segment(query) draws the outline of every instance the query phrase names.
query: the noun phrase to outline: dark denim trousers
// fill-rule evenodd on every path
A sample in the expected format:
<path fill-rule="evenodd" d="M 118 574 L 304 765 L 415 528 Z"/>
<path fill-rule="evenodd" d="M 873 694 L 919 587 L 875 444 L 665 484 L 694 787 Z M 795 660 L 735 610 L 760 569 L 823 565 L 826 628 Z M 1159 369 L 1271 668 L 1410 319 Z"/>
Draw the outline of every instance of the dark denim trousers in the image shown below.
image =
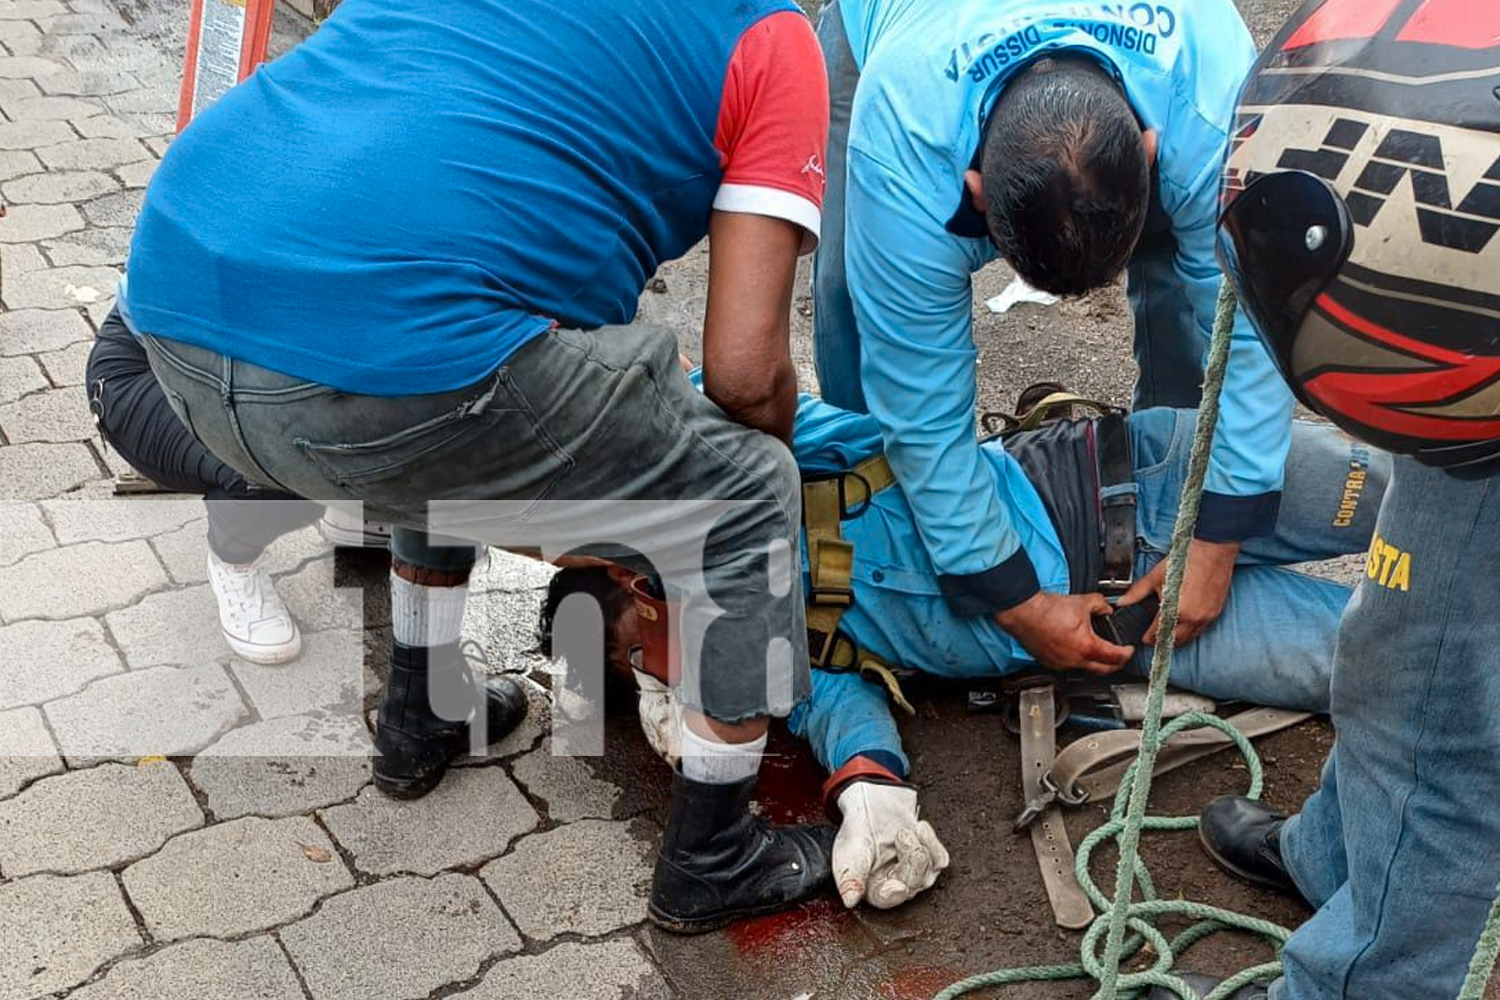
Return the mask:
<path fill-rule="evenodd" d="M 146 337 L 152 364 L 176 412 L 201 440 L 251 479 L 313 499 L 362 502 L 375 515 L 417 533 L 539 551 L 548 558 L 574 552 L 621 560 L 659 574 L 679 600 L 683 648 L 683 702 L 725 721 L 786 712 L 809 691 L 803 601 L 795 560 L 801 485 L 791 453 L 780 442 L 731 420 L 690 383 L 680 366 L 675 338 L 667 331 L 637 325 L 592 331 L 554 330 L 528 343 L 496 372 L 472 386 L 442 394 L 385 398 L 345 393 L 178 342 Z M 421 535 L 398 531 L 394 543 L 397 556 L 424 565 L 431 548 Z"/>
<path fill-rule="evenodd" d="M 1281 851 L 1296 882 L 1318 911 L 1289 941 L 1282 953 L 1286 976 L 1271 987 L 1274 1000 L 1369 1000 L 1373 998 L 1454 998 L 1459 990 L 1500 879 L 1500 580 L 1500 478 L 1466 482 L 1407 459 L 1398 459 L 1376 526 L 1363 580 L 1343 619 L 1333 668 L 1332 717 L 1338 734 L 1319 789 L 1280 834 Z"/>

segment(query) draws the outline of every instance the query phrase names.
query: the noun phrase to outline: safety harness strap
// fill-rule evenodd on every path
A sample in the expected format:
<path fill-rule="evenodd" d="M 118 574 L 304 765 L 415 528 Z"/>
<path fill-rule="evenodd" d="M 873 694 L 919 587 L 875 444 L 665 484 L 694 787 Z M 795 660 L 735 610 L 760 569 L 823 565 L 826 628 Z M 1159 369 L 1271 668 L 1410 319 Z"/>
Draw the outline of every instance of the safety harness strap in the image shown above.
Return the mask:
<path fill-rule="evenodd" d="M 814 668 L 830 672 L 855 672 L 885 688 L 894 704 L 909 715 L 916 713 L 901 689 L 900 676 L 910 675 L 854 643 L 838 625 L 843 615 L 853 603 L 853 545 L 842 535 L 842 522 L 862 515 L 876 495 L 895 484 L 895 478 L 883 454 L 859 463 L 853 470 L 830 475 L 809 477 L 803 482 L 803 517 L 806 530 L 810 584 L 806 614 L 810 660 Z"/>
<path fill-rule="evenodd" d="M 1115 792 L 1141 744 L 1142 732 L 1136 728 L 1091 733 L 1066 746 L 1041 773 L 1038 793 L 1034 796 L 1028 793 L 1026 806 L 1013 824 L 1018 831 L 1032 824 L 1043 811 L 1054 804 L 1076 807 L 1092 801 L 1099 801 Z M 1154 773 L 1159 775 L 1233 746 L 1233 740 L 1220 730 L 1206 727 L 1182 732 L 1164 744 Z M 1248 708 L 1224 721 L 1250 740 L 1289 728 L 1312 717 L 1310 713 L 1264 707 Z"/>
<path fill-rule="evenodd" d="M 828 670 L 841 645 L 850 647 L 846 653 L 852 665 L 855 649 L 839 631 L 838 624 L 844 612 L 853 602 L 853 545 L 842 536 L 842 522 L 864 513 L 875 495 L 894 484 L 895 478 L 884 455 L 877 455 L 844 472 L 805 478 L 803 482 L 803 517 L 806 534 L 810 584 L 807 615 L 809 650 L 813 666 Z"/>
<path fill-rule="evenodd" d="M 1055 800 L 1041 807 L 1029 827 L 1030 836 L 1056 923 L 1064 928 L 1079 929 L 1086 927 L 1094 920 L 1094 910 L 1074 874 L 1074 852 L 1069 840 L 1061 808 Z M 1029 802 L 1040 801 L 1044 794 L 1041 778 L 1053 768 L 1056 749 L 1056 711 L 1055 690 L 1050 684 L 1022 690 L 1019 695 L 1019 729 L 1024 796 Z"/>
<path fill-rule="evenodd" d="M 1127 758 L 1095 771 L 1109 757 L 1099 757 L 1086 748 L 1092 737 L 1077 741 L 1061 753 L 1052 773 L 1052 783 L 1055 787 L 1069 789 L 1093 801 L 1101 801 L 1116 792 L 1139 747 L 1141 734 L 1139 730 L 1129 730 L 1124 733 L 1098 734 L 1115 736 L 1127 734 L 1135 737 L 1133 746 L 1126 753 Z M 1220 730 L 1205 727 L 1180 733 L 1164 742 L 1153 775 L 1159 775 L 1234 746 L 1232 739 Z M 1263 707 L 1241 711 L 1224 721 L 1248 738 L 1255 739 L 1289 728 L 1313 717 L 1310 713 Z"/>
<path fill-rule="evenodd" d="M 1025 431 L 1037 429 L 1060 409 L 1068 408 L 1070 412 L 1061 415 L 1066 416 L 1071 415 L 1071 406 L 1081 406 L 1094 410 L 1098 415 L 1121 414 L 1120 409 L 1108 403 L 1080 396 L 1069 391 L 1062 391 L 1049 394 L 1039 401 L 1022 416 L 1015 420 L 1017 430 Z"/>

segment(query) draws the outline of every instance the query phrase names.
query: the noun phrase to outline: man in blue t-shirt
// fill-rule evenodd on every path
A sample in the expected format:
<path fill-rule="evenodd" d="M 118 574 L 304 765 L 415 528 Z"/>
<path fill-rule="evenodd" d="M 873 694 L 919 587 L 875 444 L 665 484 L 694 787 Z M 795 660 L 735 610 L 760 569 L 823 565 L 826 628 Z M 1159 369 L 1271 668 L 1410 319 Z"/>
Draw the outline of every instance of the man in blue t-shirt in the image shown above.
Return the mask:
<path fill-rule="evenodd" d="M 1127 268 L 1141 374 L 1133 406 L 1195 407 L 1221 276 L 1213 254 L 1220 165 L 1228 148 L 1237 91 L 1254 58 L 1254 45 L 1232 1 L 1116 3 L 1099 0 L 839 0 L 825 8 L 820 34 L 827 59 L 832 100 L 827 218 L 814 281 L 818 371 L 825 399 L 875 417 L 951 609 L 964 617 L 994 619 L 1045 665 L 1076 668 L 1120 666 L 1130 653 L 1093 635 L 1088 605 L 1075 596 L 1047 594 L 1008 514 L 1011 498 L 976 446 L 976 397 L 971 274 L 1002 256 L 1028 283 L 1063 296 L 1106 285 Z M 1274 528 L 1292 417 L 1292 399 L 1247 322 L 1237 321 L 1223 409 L 1181 606 L 1178 643 L 1192 639 L 1221 612 L 1240 545 Z M 1129 566 L 1118 566 L 1103 583 L 1116 596 L 1131 583 Z M 1163 583 L 1160 567 L 1124 597 L 1132 602 Z"/>
<path fill-rule="evenodd" d="M 526 709 L 521 689 L 507 677 L 479 684 L 459 646 L 473 546 L 452 539 L 533 545 L 546 554 L 628 551 L 689 591 L 699 668 L 687 698 L 693 715 L 650 900 L 651 918 L 670 929 L 692 933 L 797 902 L 827 882 L 832 833 L 824 827 L 773 827 L 748 811 L 770 714 L 786 714 L 809 690 L 800 590 L 786 563 L 800 521 L 797 471 L 788 449 L 797 391 L 789 344 L 789 306 L 797 259 L 817 243 L 823 190 L 828 91 L 813 29 L 790 0 L 681 4 L 660 0 L 476 0 L 435 13 L 424 0 L 347 0 L 308 42 L 262 69 L 196 120 L 173 145 L 148 189 L 132 247 L 122 316 L 144 344 L 173 409 L 208 447 L 253 482 L 315 500 L 358 500 L 394 523 L 392 585 L 394 647 L 376 732 L 375 784 L 390 796 L 418 797 L 435 787 L 453 755 L 512 729 Z M 633 323 L 639 294 L 659 266 L 709 238 L 711 274 L 703 337 L 705 393 L 687 383 L 671 333 Z"/>

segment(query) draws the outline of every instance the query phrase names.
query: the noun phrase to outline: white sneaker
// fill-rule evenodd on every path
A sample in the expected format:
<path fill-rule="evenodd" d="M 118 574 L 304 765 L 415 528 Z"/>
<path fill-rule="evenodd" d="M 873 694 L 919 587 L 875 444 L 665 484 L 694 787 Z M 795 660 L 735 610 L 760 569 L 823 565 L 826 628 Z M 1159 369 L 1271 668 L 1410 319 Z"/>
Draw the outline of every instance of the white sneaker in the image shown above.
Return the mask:
<path fill-rule="evenodd" d="M 330 544 L 339 548 L 364 548 L 383 549 L 389 547 L 391 531 L 389 524 L 360 518 L 347 508 L 339 506 L 328 506 L 319 526 L 321 533 Z"/>
<path fill-rule="evenodd" d="M 252 663 L 270 665 L 286 663 L 299 655 L 302 643 L 298 627 L 275 590 L 269 575 L 256 563 L 237 565 L 224 562 L 210 551 L 208 558 L 208 574 L 211 587 L 217 599 L 222 630 L 228 644 L 236 655 Z"/>

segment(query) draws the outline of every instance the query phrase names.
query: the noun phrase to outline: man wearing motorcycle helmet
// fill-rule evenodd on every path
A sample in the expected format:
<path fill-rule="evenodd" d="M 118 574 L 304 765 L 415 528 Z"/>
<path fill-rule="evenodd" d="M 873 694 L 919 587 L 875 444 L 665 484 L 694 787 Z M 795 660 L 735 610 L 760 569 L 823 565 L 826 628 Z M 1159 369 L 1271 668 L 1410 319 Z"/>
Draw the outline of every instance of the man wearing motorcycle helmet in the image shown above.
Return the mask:
<path fill-rule="evenodd" d="M 1219 255 L 1242 303 L 1301 401 L 1351 434 L 1399 455 L 1367 559 L 1366 575 L 1342 622 L 1333 676 L 1332 707 L 1337 737 L 1319 789 L 1290 820 L 1241 797 L 1218 799 L 1204 812 L 1199 833 L 1210 855 L 1239 877 L 1305 898 L 1318 912 L 1286 943 L 1283 978 L 1236 993 L 1236 999 L 1329 1000 L 1336 998 L 1452 998 L 1459 992 L 1500 878 L 1500 518 L 1500 7 L 1491 0 L 1309 0 L 1263 54 L 1242 96 L 1237 135 L 1226 169 Z"/>

